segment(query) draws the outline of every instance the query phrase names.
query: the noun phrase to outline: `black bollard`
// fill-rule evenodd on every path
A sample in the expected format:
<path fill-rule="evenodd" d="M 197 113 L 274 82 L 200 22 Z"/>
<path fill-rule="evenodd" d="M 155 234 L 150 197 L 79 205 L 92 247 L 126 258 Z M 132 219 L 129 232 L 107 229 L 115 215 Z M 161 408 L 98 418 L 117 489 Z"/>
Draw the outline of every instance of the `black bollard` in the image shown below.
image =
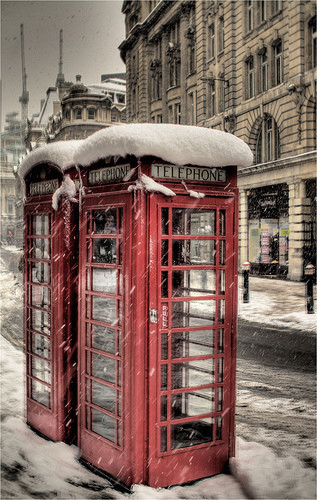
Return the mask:
<path fill-rule="evenodd" d="M 305 268 L 306 288 L 306 300 L 307 314 L 314 314 L 314 297 L 313 293 L 314 289 L 314 284 L 315 268 L 312 264 L 308 264 Z"/>
<path fill-rule="evenodd" d="M 250 263 L 248 262 L 246 262 L 242 264 L 243 274 L 243 303 L 248 303 L 249 301 L 249 281 Z"/>

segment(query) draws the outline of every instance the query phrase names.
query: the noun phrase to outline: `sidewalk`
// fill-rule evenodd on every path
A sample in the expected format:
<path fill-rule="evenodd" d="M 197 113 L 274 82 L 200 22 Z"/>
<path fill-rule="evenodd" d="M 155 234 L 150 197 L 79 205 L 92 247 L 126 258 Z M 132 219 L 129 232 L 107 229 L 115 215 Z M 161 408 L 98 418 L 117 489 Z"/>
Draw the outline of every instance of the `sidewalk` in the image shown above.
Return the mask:
<path fill-rule="evenodd" d="M 307 314 L 306 309 L 306 291 L 304 282 L 297 282 L 256 277 L 251 276 L 249 279 L 249 303 L 243 303 L 243 276 L 239 275 L 239 290 L 238 301 L 239 318 L 251 321 L 269 324 L 282 327 L 288 326 L 292 329 L 297 329 L 313 333 L 317 331 L 317 307 L 316 286 L 314 292 L 315 314 Z"/>

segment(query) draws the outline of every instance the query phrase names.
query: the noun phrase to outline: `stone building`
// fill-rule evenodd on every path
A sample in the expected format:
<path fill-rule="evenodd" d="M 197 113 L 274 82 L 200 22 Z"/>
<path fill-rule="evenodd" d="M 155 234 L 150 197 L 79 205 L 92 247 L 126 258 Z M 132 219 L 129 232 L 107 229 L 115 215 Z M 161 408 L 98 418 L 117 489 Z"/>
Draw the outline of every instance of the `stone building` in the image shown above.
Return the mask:
<path fill-rule="evenodd" d="M 316 5 L 314 1 L 272 0 L 245 0 L 149 1 L 132 1 L 123 1 L 122 11 L 125 16 L 126 38 L 120 46 L 121 56 L 126 64 L 127 86 L 127 122 L 164 122 L 199 125 L 224 130 L 237 135 L 249 144 L 254 154 L 254 165 L 248 168 L 239 169 L 238 180 L 240 191 L 240 263 L 250 260 L 252 273 L 284 276 L 294 280 L 302 280 L 305 265 L 316 260 L 316 58 Z"/>
<path fill-rule="evenodd" d="M 83 139 L 102 128 L 121 123 L 125 121 L 125 104 L 126 83 L 124 79 L 108 75 L 101 83 L 85 85 L 81 82 L 81 76 L 77 75 L 75 84 L 64 82 L 62 89 L 58 87 L 52 87 L 47 90 L 46 98 L 41 102 L 41 110 L 38 117 L 34 117 L 28 124 L 26 144 L 29 151 L 42 144 L 60 140 Z"/>
<path fill-rule="evenodd" d="M 21 121 L 17 119 L 18 112 L 13 112 L 6 115 L 6 124 L 1 135 L 0 177 L 0 242 L 6 244 L 13 244 L 18 246 L 22 246 L 22 234 L 23 230 L 22 217 L 22 198 L 21 194 L 22 190 L 21 181 L 17 177 L 15 167 L 18 163 L 21 156 L 25 154 L 24 136 L 26 127 Z"/>

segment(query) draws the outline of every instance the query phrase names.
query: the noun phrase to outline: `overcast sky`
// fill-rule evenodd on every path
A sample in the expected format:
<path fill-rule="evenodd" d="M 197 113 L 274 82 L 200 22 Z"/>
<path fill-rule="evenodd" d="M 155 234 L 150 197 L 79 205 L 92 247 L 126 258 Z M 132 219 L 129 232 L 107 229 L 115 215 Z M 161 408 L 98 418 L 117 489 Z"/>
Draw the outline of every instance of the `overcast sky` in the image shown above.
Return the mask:
<path fill-rule="evenodd" d="M 100 83 L 101 74 L 108 73 L 125 72 L 125 66 L 120 57 L 118 46 L 125 37 L 124 24 L 124 16 L 121 12 L 122 0 L 58 0 L 52 1 L 48 0 L 32 1 L 1 0 L 1 28 L 2 128 L 3 130 L 5 113 L 17 111 L 21 117 L 21 105 L 19 101 L 22 91 L 22 74 L 20 24 L 24 24 L 25 59 L 29 97 L 28 115 L 39 112 L 40 100 L 45 96 L 47 88 L 55 85 L 59 67 L 59 31 L 63 28 L 63 71 L 66 81 L 75 81 L 75 74 L 81 74 L 83 84 Z"/>

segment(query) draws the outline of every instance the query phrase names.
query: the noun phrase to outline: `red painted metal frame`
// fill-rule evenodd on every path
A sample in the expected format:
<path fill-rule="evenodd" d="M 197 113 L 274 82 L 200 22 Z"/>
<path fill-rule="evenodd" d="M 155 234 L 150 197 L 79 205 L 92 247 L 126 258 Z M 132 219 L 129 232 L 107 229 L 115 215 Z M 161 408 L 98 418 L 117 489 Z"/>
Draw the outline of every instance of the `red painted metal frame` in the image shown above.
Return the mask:
<path fill-rule="evenodd" d="M 51 323 L 49 336 L 51 357 L 50 361 L 51 369 L 51 409 L 30 397 L 30 385 L 32 379 L 37 380 L 31 374 L 31 357 L 39 358 L 31 352 L 31 327 L 29 315 L 31 286 L 33 285 L 30 274 L 30 264 L 39 260 L 31 257 L 30 252 L 30 239 L 42 237 L 38 235 L 32 235 L 26 231 L 24 238 L 24 285 L 25 289 L 24 308 L 25 351 L 27 359 L 26 388 L 26 415 L 28 424 L 42 434 L 54 441 L 63 441 L 69 443 L 76 442 L 76 365 L 76 346 L 73 333 L 76 328 L 76 316 L 69 307 L 65 309 L 65 305 L 77 301 L 76 292 L 77 260 L 76 255 L 76 236 L 77 224 L 72 224 L 77 217 L 73 209 L 69 207 L 69 223 L 72 228 L 69 234 L 71 244 L 67 249 L 64 238 L 64 210 L 54 213 L 51 204 L 51 196 L 37 196 L 28 198 L 25 208 L 24 215 L 25 226 L 30 231 L 30 220 L 33 215 L 49 215 L 51 220 L 51 233 L 48 237 L 51 243 L 51 252 L 50 259 L 46 261 L 50 266 L 50 285 L 46 286 L 51 292 L 50 307 Z M 40 334 L 36 330 L 34 334 Z"/>
<path fill-rule="evenodd" d="M 197 479 L 221 472 L 228 460 L 233 454 L 234 430 L 235 390 L 235 334 L 237 309 L 235 304 L 236 296 L 235 289 L 237 282 L 236 262 L 237 258 L 237 239 L 234 233 L 236 197 L 231 193 L 230 198 L 222 197 L 219 192 L 218 198 L 212 197 L 194 201 L 188 197 L 178 196 L 169 200 L 159 195 L 152 197 L 150 216 L 150 299 L 149 308 L 160 311 L 160 304 L 168 300 L 159 298 L 161 273 L 160 256 L 160 207 L 223 209 L 227 210 L 227 230 L 226 237 L 227 257 L 225 265 L 226 281 L 226 296 L 218 296 L 216 300 L 226 298 L 224 353 L 225 360 L 224 392 L 223 431 L 224 435 L 222 441 L 214 442 L 160 453 L 159 436 L 159 427 L 167 425 L 164 421 L 160 423 L 160 377 L 159 373 L 160 359 L 160 331 L 170 332 L 170 327 L 164 330 L 162 326 L 162 318 L 158 312 L 159 324 L 150 324 L 149 367 L 149 469 L 148 485 L 153 486 L 167 486 Z M 181 269 L 189 269 L 194 267 L 181 265 Z M 187 239 L 195 239 L 195 237 L 183 236 Z M 171 272 L 171 259 L 168 268 Z"/>
<path fill-rule="evenodd" d="M 139 191 L 134 194 L 121 193 L 119 197 L 112 193 L 99 194 L 96 201 L 96 195 L 92 194 L 84 198 L 82 210 L 79 265 L 80 271 L 79 283 L 81 300 L 85 297 L 86 289 L 85 281 L 86 251 L 85 213 L 91 209 L 102 209 L 110 207 L 123 207 L 123 232 L 124 252 L 122 268 L 123 274 L 123 298 L 122 347 L 122 391 L 123 395 L 122 406 L 122 445 L 118 446 L 86 428 L 84 411 L 85 403 L 85 326 L 86 322 L 85 313 L 85 307 L 80 307 L 79 371 L 80 375 L 79 392 L 80 397 L 79 442 L 83 458 L 98 467 L 106 471 L 128 485 L 145 482 L 145 462 L 146 404 L 146 352 L 144 335 L 146 330 L 146 286 L 139 286 L 142 279 L 145 284 L 147 270 L 145 257 L 147 236 L 146 211 L 144 206 L 145 200 L 144 194 Z"/>

